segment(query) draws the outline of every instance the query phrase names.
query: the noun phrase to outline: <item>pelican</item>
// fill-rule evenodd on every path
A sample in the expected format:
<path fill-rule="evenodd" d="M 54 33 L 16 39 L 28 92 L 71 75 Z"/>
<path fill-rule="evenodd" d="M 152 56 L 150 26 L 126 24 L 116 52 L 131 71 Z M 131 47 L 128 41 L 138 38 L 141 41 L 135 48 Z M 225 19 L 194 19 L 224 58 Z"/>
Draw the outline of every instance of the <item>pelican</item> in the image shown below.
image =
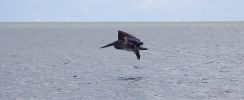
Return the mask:
<path fill-rule="evenodd" d="M 101 48 L 105 48 L 110 46 L 114 46 L 115 49 L 123 50 L 132 51 L 136 54 L 137 59 L 140 60 L 140 54 L 139 50 L 146 50 L 149 48 L 145 48 L 140 45 L 143 45 L 143 42 L 139 41 L 141 40 L 135 37 L 135 36 L 120 30 L 118 30 L 118 40 L 104 46 L 100 47 Z"/>

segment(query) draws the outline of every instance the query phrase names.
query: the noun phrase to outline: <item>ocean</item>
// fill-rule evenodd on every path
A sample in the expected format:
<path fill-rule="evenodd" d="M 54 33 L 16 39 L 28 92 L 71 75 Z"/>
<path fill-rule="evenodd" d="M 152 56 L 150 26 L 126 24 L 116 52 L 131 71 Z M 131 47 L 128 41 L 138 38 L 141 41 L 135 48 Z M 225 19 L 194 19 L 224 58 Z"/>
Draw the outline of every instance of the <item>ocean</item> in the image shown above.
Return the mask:
<path fill-rule="evenodd" d="M 243 22 L 0 22 L 0 99 L 6 100 L 19 99 L 44 100 L 42 99 L 55 100 L 156 100 L 204 100 L 208 99 L 225 100 L 244 100 L 244 23 Z M 134 35 L 144 42 L 143 46 L 149 49 L 145 51 L 140 51 L 141 59 L 137 60 L 135 54 L 132 52 L 114 49 L 114 47 L 100 49 L 100 47 L 117 40 L 118 36 L 118 29 Z"/>

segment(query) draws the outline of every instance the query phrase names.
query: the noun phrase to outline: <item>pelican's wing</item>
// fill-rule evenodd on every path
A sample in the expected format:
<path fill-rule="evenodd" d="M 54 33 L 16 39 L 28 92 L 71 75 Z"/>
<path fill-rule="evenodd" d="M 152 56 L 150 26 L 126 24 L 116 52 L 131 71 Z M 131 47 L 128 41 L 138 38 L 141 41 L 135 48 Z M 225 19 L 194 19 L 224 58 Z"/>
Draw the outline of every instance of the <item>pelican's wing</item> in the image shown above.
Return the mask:
<path fill-rule="evenodd" d="M 133 38 L 139 40 L 139 39 L 134 36 L 135 35 L 132 35 L 120 30 L 118 30 L 118 40 L 125 40 L 125 38 Z"/>
<path fill-rule="evenodd" d="M 140 60 L 140 57 L 139 48 L 134 45 L 133 48 L 133 50 L 136 55 L 138 60 Z"/>

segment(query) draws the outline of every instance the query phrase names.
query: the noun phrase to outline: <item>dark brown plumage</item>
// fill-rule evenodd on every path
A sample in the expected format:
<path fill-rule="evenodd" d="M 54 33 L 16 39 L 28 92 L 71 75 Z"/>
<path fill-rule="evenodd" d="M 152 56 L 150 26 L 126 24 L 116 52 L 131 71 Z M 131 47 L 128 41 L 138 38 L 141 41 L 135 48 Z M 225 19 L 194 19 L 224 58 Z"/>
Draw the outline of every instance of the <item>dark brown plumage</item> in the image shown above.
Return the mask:
<path fill-rule="evenodd" d="M 148 49 L 141 46 L 142 44 L 143 46 L 143 42 L 139 41 L 141 40 L 135 37 L 135 36 L 119 30 L 118 33 L 118 40 L 109 44 L 106 45 L 100 48 L 105 48 L 110 46 L 114 46 L 114 48 L 121 50 L 133 51 L 136 55 L 138 60 L 140 59 L 140 54 L 139 50 L 146 50 Z"/>

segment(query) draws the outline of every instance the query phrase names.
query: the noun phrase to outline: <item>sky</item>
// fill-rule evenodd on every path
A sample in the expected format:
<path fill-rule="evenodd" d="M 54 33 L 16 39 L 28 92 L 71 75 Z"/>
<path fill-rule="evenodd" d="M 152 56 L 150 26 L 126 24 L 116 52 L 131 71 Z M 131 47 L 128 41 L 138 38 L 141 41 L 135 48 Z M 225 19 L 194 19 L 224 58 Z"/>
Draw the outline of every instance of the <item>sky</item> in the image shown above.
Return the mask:
<path fill-rule="evenodd" d="M 141 21 L 145 22 L 158 21 L 217 21 L 244 21 L 244 0 L 0 0 L 0 22 L 31 21 L 37 22 L 54 21 L 71 21 L 88 22 L 109 21 L 113 22 L 114 21 L 118 22 L 122 21 Z"/>

